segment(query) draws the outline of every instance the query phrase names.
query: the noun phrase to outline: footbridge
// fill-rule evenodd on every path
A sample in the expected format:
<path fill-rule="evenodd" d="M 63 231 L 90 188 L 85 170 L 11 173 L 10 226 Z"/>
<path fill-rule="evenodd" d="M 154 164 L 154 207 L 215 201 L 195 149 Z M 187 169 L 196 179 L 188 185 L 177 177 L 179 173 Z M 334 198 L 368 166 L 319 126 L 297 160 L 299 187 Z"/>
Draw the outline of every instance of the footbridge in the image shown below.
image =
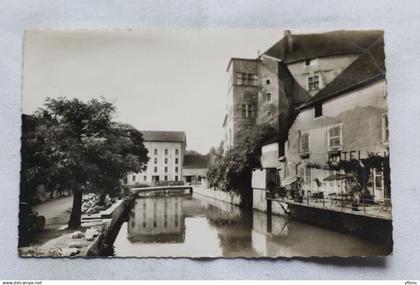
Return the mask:
<path fill-rule="evenodd" d="M 137 187 L 133 187 L 132 186 L 131 191 L 136 193 L 138 194 L 143 193 L 147 194 L 148 193 L 152 193 L 154 192 L 158 194 L 182 193 L 185 193 L 186 190 L 190 194 L 194 193 L 193 192 L 193 187 L 190 185 L 160 185 L 158 186 Z"/>

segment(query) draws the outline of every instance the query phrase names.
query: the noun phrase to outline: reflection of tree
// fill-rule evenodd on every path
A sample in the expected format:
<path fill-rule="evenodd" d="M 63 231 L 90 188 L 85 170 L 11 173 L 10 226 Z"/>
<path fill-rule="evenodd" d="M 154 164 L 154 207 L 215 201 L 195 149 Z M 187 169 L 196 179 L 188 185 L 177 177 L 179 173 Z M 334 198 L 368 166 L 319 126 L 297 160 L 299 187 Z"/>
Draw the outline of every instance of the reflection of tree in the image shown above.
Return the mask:
<path fill-rule="evenodd" d="M 250 234 L 246 235 L 237 235 L 237 236 L 229 234 L 223 234 L 221 231 L 218 235 L 224 256 L 237 256 L 242 255 L 239 253 L 245 250 L 253 250 L 252 247 L 252 238 Z"/>
<path fill-rule="evenodd" d="M 252 225 L 252 218 L 251 213 L 248 213 L 240 211 L 225 211 L 213 205 L 207 205 L 206 214 L 207 219 L 210 225 L 214 226 L 218 232 L 218 236 L 223 253 L 224 256 L 241 256 L 245 254 L 250 256 L 255 255 L 255 253 L 252 248 L 252 239 L 251 235 Z"/>
<path fill-rule="evenodd" d="M 221 210 L 221 209 L 209 204 L 206 209 L 206 215 L 207 219 L 211 225 L 218 227 L 229 225 L 234 225 L 240 223 L 241 218 L 241 214 L 238 215 L 238 214 Z"/>

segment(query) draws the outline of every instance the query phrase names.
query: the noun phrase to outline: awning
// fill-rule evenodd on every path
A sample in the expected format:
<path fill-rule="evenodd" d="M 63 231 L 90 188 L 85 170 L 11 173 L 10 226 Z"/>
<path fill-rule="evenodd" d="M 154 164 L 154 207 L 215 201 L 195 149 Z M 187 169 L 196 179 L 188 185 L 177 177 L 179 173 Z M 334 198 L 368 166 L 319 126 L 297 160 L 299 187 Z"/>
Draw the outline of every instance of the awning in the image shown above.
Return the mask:
<path fill-rule="evenodd" d="M 352 175 L 350 174 L 345 174 L 347 175 L 341 174 L 334 174 L 336 175 L 331 175 L 323 179 L 323 181 L 328 181 L 341 180 L 349 178 L 352 178 Z"/>
<path fill-rule="evenodd" d="M 285 179 L 281 181 L 282 186 L 286 186 L 291 184 L 297 181 L 297 176 L 290 176 Z"/>

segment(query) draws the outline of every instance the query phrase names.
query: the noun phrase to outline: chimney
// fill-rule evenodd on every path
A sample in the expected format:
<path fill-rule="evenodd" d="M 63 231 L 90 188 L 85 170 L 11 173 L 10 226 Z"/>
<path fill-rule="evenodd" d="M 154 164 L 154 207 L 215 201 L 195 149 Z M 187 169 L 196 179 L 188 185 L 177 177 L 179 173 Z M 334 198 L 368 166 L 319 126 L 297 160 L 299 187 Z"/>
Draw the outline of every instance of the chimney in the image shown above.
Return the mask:
<path fill-rule="evenodd" d="M 287 51 L 289 52 L 293 52 L 293 38 L 290 30 L 285 30 L 284 33 L 284 38 L 286 39 L 286 43 Z"/>

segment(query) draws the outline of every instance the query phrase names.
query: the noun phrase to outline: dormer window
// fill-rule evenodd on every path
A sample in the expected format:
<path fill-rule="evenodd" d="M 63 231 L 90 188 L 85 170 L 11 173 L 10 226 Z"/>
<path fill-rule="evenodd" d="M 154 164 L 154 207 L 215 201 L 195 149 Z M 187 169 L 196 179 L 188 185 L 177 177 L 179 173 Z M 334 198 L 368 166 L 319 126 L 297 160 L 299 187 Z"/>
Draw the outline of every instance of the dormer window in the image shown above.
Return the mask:
<path fill-rule="evenodd" d="M 307 83 L 308 91 L 312 91 L 319 90 L 319 75 L 314 75 L 312 76 L 308 76 L 307 81 L 308 79 Z"/>

